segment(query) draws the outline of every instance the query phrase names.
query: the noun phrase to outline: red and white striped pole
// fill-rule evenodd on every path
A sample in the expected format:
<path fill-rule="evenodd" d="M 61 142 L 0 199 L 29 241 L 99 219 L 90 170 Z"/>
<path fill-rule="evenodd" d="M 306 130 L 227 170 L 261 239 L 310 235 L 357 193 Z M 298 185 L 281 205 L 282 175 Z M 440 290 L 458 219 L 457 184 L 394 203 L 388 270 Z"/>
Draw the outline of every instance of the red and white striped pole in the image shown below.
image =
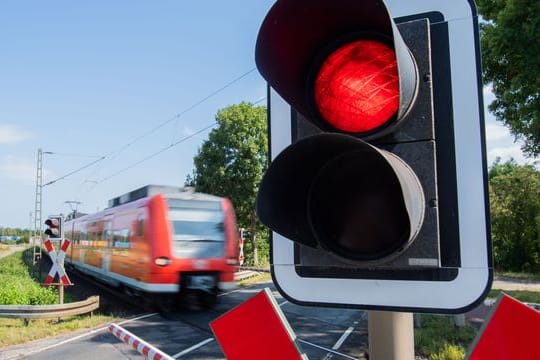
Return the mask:
<path fill-rule="evenodd" d="M 174 358 L 168 355 L 144 341 L 115 323 L 111 323 L 108 328 L 108 331 L 126 344 L 130 345 L 147 359 L 150 360 L 174 360 Z"/>

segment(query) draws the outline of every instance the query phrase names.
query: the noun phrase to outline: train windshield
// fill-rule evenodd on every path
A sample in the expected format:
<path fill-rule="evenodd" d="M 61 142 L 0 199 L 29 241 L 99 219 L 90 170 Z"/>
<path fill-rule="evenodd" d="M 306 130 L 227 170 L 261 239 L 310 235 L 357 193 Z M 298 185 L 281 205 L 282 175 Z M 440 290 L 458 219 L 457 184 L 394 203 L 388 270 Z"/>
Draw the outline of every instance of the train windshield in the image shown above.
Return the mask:
<path fill-rule="evenodd" d="M 222 221 L 212 221 L 180 220 L 173 220 L 172 223 L 173 227 L 174 239 L 180 241 L 192 241 L 196 240 L 211 241 L 224 241 L 224 230 Z M 199 215 L 210 215 L 204 213 Z"/>
<path fill-rule="evenodd" d="M 176 257 L 183 258 L 209 258 L 222 257 L 224 252 L 224 243 L 225 239 L 224 224 L 224 215 L 219 202 L 190 201 L 175 199 L 168 199 L 169 205 L 169 218 L 173 235 L 173 251 Z"/>

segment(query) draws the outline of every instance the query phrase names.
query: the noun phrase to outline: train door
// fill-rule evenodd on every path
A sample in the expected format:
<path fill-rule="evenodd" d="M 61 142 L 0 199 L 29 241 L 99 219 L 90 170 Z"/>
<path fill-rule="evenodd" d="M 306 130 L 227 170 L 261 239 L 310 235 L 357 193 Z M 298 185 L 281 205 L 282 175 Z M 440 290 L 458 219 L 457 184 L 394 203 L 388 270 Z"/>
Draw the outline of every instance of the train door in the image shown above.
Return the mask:
<path fill-rule="evenodd" d="M 103 241 L 102 246 L 102 270 L 103 274 L 108 274 L 110 270 L 111 256 L 111 249 L 113 237 L 112 222 L 112 216 L 105 217 L 104 224 L 103 236 L 102 241 Z"/>
<path fill-rule="evenodd" d="M 145 281 L 147 277 L 149 260 L 148 257 L 149 250 L 148 249 L 148 238 L 145 238 L 144 234 L 145 228 L 144 224 L 145 222 L 145 208 L 140 208 L 136 219 L 135 228 L 133 232 L 133 240 L 136 240 L 132 245 L 132 256 L 135 260 L 135 278 L 139 281 Z"/>
<path fill-rule="evenodd" d="M 86 253 L 88 245 L 87 225 L 86 221 L 83 221 L 80 225 L 80 230 L 79 228 L 80 233 L 79 238 L 79 243 L 78 245 L 80 250 L 79 254 L 79 258 L 78 260 L 82 266 L 83 265 L 84 265 L 86 261 Z"/>

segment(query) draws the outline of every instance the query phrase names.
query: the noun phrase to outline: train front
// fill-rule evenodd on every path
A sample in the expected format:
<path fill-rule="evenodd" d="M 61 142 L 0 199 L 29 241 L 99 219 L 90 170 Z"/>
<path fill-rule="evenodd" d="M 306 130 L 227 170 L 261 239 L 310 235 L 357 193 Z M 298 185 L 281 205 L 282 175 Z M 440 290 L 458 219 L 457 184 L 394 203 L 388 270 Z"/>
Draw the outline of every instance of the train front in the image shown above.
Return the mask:
<path fill-rule="evenodd" d="M 238 234 L 233 206 L 229 200 L 222 198 L 200 193 L 173 193 L 155 196 L 150 203 L 150 221 L 156 223 L 150 228 L 155 229 L 152 249 L 155 267 L 154 275 L 162 281 L 174 282 L 179 285 L 179 294 L 185 297 L 196 297 L 207 303 L 215 302 L 218 290 L 229 290 L 235 287 L 234 274 L 238 269 Z"/>

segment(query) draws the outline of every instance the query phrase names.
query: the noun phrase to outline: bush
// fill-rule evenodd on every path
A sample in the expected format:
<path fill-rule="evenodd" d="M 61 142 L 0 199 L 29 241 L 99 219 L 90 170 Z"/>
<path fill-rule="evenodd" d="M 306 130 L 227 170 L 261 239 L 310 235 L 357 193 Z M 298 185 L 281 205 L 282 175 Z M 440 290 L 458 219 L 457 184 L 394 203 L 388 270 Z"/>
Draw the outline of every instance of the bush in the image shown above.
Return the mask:
<path fill-rule="evenodd" d="M 465 358 L 465 351 L 463 347 L 451 344 L 444 344 L 438 353 L 430 355 L 432 360 L 461 360 Z"/>
<path fill-rule="evenodd" d="M 464 360 L 466 348 L 471 343 L 477 333 L 474 328 L 468 325 L 461 327 L 455 327 L 452 316 L 434 315 L 422 315 L 422 327 L 415 330 L 415 346 L 418 352 L 433 360 Z"/>
<path fill-rule="evenodd" d="M 17 253 L 1 259 L 0 260 L 0 284 L 3 284 L 0 288 L 0 305 L 33 305 L 54 304 L 57 300 L 57 296 L 53 287 L 42 287 L 36 280 L 32 278 L 31 272 L 28 266 L 23 260 L 25 253 Z"/>
<path fill-rule="evenodd" d="M 257 242 L 258 258 L 259 262 L 258 267 L 264 267 L 269 266 L 270 262 L 269 238 L 268 234 L 268 230 L 265 229 L 264 231 L 259 231 L 257 234 Z M 244 266 L 254 266 L 252 246 L 251 242 L 247 239 L 246 239 L 243 250 L 245 258 L 244 261 Z"/>
<path fill-rule="evenodd" d="M 499 271 L 527 272 L 534 273 L 540 272 L 540 172 L 532 165 L 518 165 L 514 160 L 501 164 L 499 158 L 491 168 L 489 174 L 489 184 L 493 249 L 495 267 Z"/>

